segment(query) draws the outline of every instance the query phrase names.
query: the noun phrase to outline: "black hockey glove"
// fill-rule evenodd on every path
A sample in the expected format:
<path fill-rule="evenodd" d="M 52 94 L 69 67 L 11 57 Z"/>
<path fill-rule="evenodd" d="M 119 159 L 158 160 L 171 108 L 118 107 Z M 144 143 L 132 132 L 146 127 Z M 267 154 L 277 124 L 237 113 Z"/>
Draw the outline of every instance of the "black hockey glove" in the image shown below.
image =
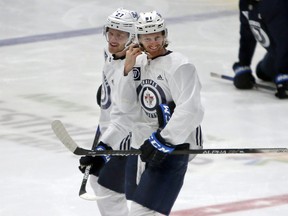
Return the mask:
<path fill-rule="evenodd" d="M 278 74 L 276 77 L 275 82 L 277 89 L 277 91 L 275 95 L 277 97 L 280 99 L 287 99 L 288 97 L 288 74 Z"/>
<path fill-rule="evenodd" d="M 82 173 L 84 173 L 87 166 L 91 165 L 90 171 L 89 174 L 94 174 L 92 175 L 98 176 L 101 169 L 104 165 L 106 163 L 109 161 L 111 156 L 107 155 L 103 156 L 84 156 L 79 159 L 80 164 L 79 169 Z M 102 142 L 101 141 L 95 149 L 96 150 L 100 151 L 103 150 L 112 150 L 112 148 Z"/>
<path fill-rule="evenodd" d="M 156 107 L 156 112 L 157 112 L 159 128 L 162 129 L 164 128 L 170 119 L 174 111 L 176 105 L 173 101 L 166 104 L 161 104 Z"/>
<path fill-rule="evenodd" d="M 233 82 L 235 87 L 239 89 L 251 89 L 253 88 L 255 83 L 255 79 L 253 75 L 252 76 L 252 71 L 250 67 L 248 66 L 241 65 L 238 61 L 237 63 L 234 63 L 233 68 L 235 74 Z"/>
<path fill-rule="evenodd" d="M 141 153 L 140 157 L 143 162 L 147 162 L 148 163 L 152 166 L 160 166 L 161 164 L 170 153 L 173 152 L 176 146 L 166 142 L 161 136 L 159 131 L 153 133 L 152 134 L 149 139 L 145 140 L 144 144 L 142 144 L 140 148 L 141 152 Z"/>
<path fill-rule="evenodd" d="M 96 101 L 99 107 L 101 107 L 101 97 L 102 85 L 100 85 L 97 91 L 96 97 Z"/>

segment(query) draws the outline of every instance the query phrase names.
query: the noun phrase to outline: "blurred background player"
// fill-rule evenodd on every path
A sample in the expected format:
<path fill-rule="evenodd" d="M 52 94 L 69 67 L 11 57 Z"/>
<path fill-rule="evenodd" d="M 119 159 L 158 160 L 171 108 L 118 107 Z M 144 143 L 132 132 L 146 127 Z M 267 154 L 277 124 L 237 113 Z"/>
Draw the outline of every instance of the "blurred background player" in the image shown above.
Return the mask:
<path fill-rule="evenodd" d="M 115 89 L 118 81 L 117 76 L 121 74 L 118 70 L 122 68 L 121 72 L 123 72 L 124 62 L 127 47 L 132 43 L 135 37 L 135 28 L 134 24 L 138 16 L 137 12 L 121 8 L 119 8 L 108 17 L 106 24 L 104 27 L 104 34 L 108 43 L 108 51 L 104 50 L 105 63 L 103 69 L 102 80 L 102 84 L 98 90 L 97 95 L 97 102 L 101 109 L 99 121 L 101 135 L 100 140 L 95 150 L 100 150 L 111 149 L 110 145 L 112 146 L 116 146 L 120 143 L 120 149 L 130 149 L 130 139 L 131 133 L 128 129 L 119 131 L 111 136 L 105 136 L 111 122 L 111 119 L 115 119 L 122 118 L 121 113 L 117 112 L 117 108 L 114 100 L 115 94 Z M 97 200 L 98 208 L 102 216 L 128 216 L 128 210 L 127 203 L 124 192 L 124 185 L 126 157 L 121 156 L 115 157 L 105 156 L 98 156 L 94 157 L 88 156 L 80 157 L 80 169 L 83 173 L 88 165 L 92 165 L 90 172 L 90 182 L 95 193 L 99 197 L 103 197 L 110 196 L 107 198 Z"/>
<path fill-rule="evenodd" d="M 127 50 L 125 64 L 124 75 L 118 85 L 119 89 L 118 93 L 121 100 L 120 107 L 124 113 L 130 113 L 134 108 L 138 111 L 134 118 L 131 147 L 141 150 L 141 156 L 128 155 L 126 174 L 126 198 L 132 201 L 129 216 L 152 215 L 169 215 L 171 210 L 182 187 L 189 160 L 189 155 L 170 155 L 173 151 L 179 149 L 202 148 L 202 135 L 200 125 L 203 119 L 204 111 L 201 102 L 200 94 L 201 86 L 196 69 L 186 56 L 179 53 L 168 50 L 167 30 L 164 19 L 158 12 L 154 11 L 139 14 L 139 18 L 136 24 L 136 33 L 140 48 L 131 47 Z M 176 106 L 173 113 L 173 107 L 166 106 L 174 102 Z M 158 113 L 160 105 L 162 112 Z"/>
<path fill-rule="evenodd" d="M 255 80 L 250 67 L 257 41 L 267 50 L 267 52 L 261 61 L 257 65 L 256 70 L 256 74 L 258 78 L 264 81 L 274 82 L 277 88 L 275 96 L 281 99 L 288 98 L 288 36 L 288 0 L 275 0 L 271 1 L 265 0 L 239 0 L 240 16 L 240 45 L 238 58 L 240 58 L 238 62 L 234 63 L 233 68 L 235 73 L 234 82 L 235 87 L 239 89 L 250 89 L 254 87 Z"/>

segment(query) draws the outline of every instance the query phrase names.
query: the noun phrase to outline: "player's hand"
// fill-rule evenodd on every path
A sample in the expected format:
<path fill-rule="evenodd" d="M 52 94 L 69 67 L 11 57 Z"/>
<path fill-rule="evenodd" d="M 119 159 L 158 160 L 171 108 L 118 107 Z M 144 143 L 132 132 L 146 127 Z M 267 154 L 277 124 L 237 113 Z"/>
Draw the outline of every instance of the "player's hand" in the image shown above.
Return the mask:
<path fill-rule="evenodd" d="M 135 65 L 137 56 L 141 55 L 142 54 L 142 50 L 141 49 L 138 45 L 134 44 L 131 44 L 127 50 L 126 52 L 126 56 L 124 68 L 124 75 L 126 76 L 131 71 L 134 66 Z"/>
<path fill-rule="evenodd" d="M 280 99 L 287 99 L 288 97 L 288 74 L 278 74 L 276 77 L 275 82 L 277 89 L 277 91 L 275 95 L 277 97 Z"/>
<path fill-rule="evenodd" d="M 104 165 L 106 163 L 110 160 L 110 156 L 84 156 L 79 159 L 80 167 L 79 165 L 79 170 L 83 173 L 84 173 L 87 166 L 91 166 L 89 173 L 90 174 L 94 174 L 92 175 L 98 176 L 101 169 Z M 95 149 L 96 150 L 100 151 L 103 150 L 112 150 L 112 148 L 102 142 L 100 142 Z"/>
<path fill-rule="evenodd" d="M 242 65 L 238 62 L 233 64 L 233 69 L 235 73 L 235 74 L 233 82 L 235 87 L 239 89 L 252 89 L 254 86 L 255 82 L 255 78 L 253 77 L 251 68 L 248 66 Z"/>
<path fill-rule="evenodd" d="M 158 130 L 158 132 L 154 132 L 140 147 L 141 153 L 140 157 L 143 162 L 146 162 L 150 164 L 148 165 L 159 167 L 168 155 L 173 152 L 176 146 L 166 142 L 161 136 L 159 132 Z"/>

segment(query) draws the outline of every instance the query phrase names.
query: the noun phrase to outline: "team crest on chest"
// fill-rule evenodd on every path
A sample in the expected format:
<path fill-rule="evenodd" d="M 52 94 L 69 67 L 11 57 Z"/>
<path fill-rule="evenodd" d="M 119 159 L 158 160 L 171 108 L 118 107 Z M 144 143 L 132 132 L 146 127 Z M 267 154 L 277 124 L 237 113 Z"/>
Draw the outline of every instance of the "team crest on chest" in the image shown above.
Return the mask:
<path fill-rule="evenodd" d="M 156 108 L 159 104 L 164 103 L 166 103 L 166 97 L 163 90 L 157 83 L 152 80 L 148 79 L 144 79 L 138 87 L 137 90 L 137 94 L 142 108 L 148 117 L 152 118 L 156 118 L 157 116 L 156 112 Z"/>

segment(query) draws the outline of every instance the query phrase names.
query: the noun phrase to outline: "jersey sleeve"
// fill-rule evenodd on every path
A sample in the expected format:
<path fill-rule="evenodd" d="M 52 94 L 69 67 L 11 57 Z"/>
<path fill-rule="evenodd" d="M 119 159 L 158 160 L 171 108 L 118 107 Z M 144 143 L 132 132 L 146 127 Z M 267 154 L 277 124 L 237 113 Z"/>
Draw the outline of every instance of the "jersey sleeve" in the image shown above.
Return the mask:
<path fill-rule="evenodd" d="M 124 69 L 119 78 L 119 84 L 117 87 L 117 93 L 120 97 L 117 97 L 119 110 L 124 113 L 136 112 L 139 108 L 137 90 L 137 86 L 140 84 L 141 80 L 141 71 L 144 69 L 141 67 L 147 63 L 147 58 L 146 54 L 141 54 L 143 55 L 138 56 L 136 60 L 135 66 L 133 67 L 132 71 L 129 72 L 128 75 L 124 76 Z"/>
<path fill-rule="evenodd" d="M 134 95 L 135 89 L 132 89 L 134 83 L 130 80 L 134 77 L 126 76 L 122 75 L 122 68 L 119 68 L 114 75 L 114 83 L 113 102 L 110 114 L 110 122 L 108 127 L 103 135 L 101 136 L 100 141 L 101 141 L 109 145 L 114 149 L 120 149 L 120 144 L 123 139 L 127 137 L 127 135 L 131 133 L 131 129 L 132 121 L 135 112 L 133 110 L 132 101 L 135 101 Z M 127 93 L 126 91 L 127 88 Z"/>
<path fill-rule="evenodd" d="M 129 72 L 127 76 L 122 75 L 119 79 L 119 84 L 117 87 L 117 93 L 119 97 L 115 98 L 118 102 L 118 107 L 120 111 L 124 113 L 128 113 L 136 106 L 137 100 L 137 94 L 135 90 L 136 88 L 136 84 L 134 80 L 133 74 L 132 70 L 131 72 Z"/>
<path fill-rule="evenodd" d="M 132 113 L 128 114 L 125 114 L 119 111 L 117 104 L 113 104 L 113 107 L 111 111 L 111 120 L 109 125 L 105 131 L 105 133 L 101 136 L 100 141 L 101 141 L 110 146 L 114 149 L 120 149 L 120 147 L 121 141 L 125 139 L 131 132 L 131 128 L 130 128 L 132 120 Z"/>
<path fill-rule="evenodd" d="M 181 144 L 185 142 L 190 134 L 200 125 L 203 119 L 204 113 L 204 109 L 201 102 L 201 98 L 200 94 L 201 86 L 196 70 L 193 64 L 188 63 L 179 67 L 172 75 L 169 79 L 169 85 L 173 100 L 176 105 L 176 107 L 172 116 L 168 123 L 165 127 L 161 132 L 161 136 L 168 142 L 172 144 Z"/>

